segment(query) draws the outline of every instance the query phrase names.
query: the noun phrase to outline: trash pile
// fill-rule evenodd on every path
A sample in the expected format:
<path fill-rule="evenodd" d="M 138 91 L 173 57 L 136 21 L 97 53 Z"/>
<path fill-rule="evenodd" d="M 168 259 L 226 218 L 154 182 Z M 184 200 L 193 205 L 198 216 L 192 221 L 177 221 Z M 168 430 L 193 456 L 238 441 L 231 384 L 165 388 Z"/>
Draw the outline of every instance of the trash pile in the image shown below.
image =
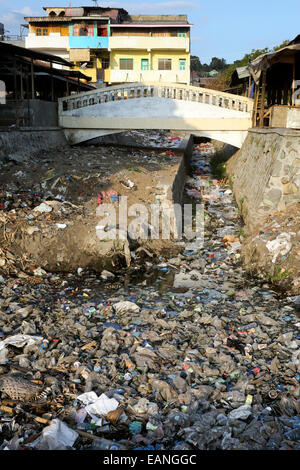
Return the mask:
<path fill-rule="evenodd" d="M 0 277 L 0 449 L 66 449 L 225 450 L 300 449 L 300 336 L 299 299 L 281 296 L 265 283 L 249 278 L 241 262 L 240 245 L 241 221 L 230 187 L 223 181 L 216 180 L 210 172 L 209 158 L 213 151 L 212 145 L 195 145 L 192 161 L 193 174 L 186 181 L 185 196 L 192 202 L 205 204 L 205 230 L 203 247 L 187 241 L 184 251 L 171 259 L 161 256 L 157 263 L 145 251 L 142 266 L 134 266 L 116 275 L 107 271 L 100 276 L 91 272 L 65 275 L 44 273 L 34 285 L 25 279 Z"/>
<path fill-rule="evenodd" d="M 163 148 L 171 147 L 175 148 L 179 147 L 182 142 L 182 136 L 176 136 L 170 135 L 164 131 L 157 131 L 153 132 L 138 130 L 134 130 L 130 131 L 124 132 L 123 131 L 122 136 L 127 137 L 133 140 L 136 144 L 140 144 L 144 146 Z"/>

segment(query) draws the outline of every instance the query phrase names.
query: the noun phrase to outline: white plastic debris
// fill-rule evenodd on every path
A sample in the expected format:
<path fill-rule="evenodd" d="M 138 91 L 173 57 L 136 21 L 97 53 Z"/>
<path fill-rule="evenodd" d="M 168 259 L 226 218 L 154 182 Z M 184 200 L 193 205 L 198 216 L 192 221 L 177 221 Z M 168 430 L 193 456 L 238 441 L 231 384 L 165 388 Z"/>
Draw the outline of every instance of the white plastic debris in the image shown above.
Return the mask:
<path fill-rule="evenodd" d="M 88 405 L 96 402 L 98 398 L 98 397 L 96 393 L 92 391 L 91 392 L 87 392 L 82 394 L 77 397 L 77 399 L 86 405 Z"/>
<path fill-rule="evenodd" d="M 236 242 L 231 243 L 230 247 L 229 248 L 229 252 L 231 253 L 235 253 L 235 252 L 240 250 L 242 246 L 240 242 L 238 241 Z"/>
<path fill-rule="evenodd" d="M 0 352 L 7 345 L 13 345 L 16 347 L 21 348 L 25 346 L 26 345 L 30 345 L 43 340 L 43 336 L 34 336 L 23 334 L 17 334 L 19 335 L 14 335 L 9 337 L 5 339 L 0 342 Z"/>
<path fill-rule="evenodd" d="M 47 274 L 47 272 L 41 268 L 38 268 L 33 271 L 33 275 L 38 277 L 42 277 L 42 276 Z"/>
<path fill-rule="evenodd" d="M 58 419 L 54 419 L 49 426 L 44 428 L 40 437 L 29 445 L 39 450 L 66 450 L 72 447 L 78 436 L 77 432 L 71 429 L 64 423 Z"/>
<path fill-rule="evenodd" d="M 88 413 L 86 411 L 84 408 L 80 408 L 76 413 L 75 419 L 77 424 L 80 424 L 84 422 Z"/>
<path fill-rule="evenodd" d="M 101 273 L 101 278 L 105 280 L 111 278 L 115 278 L 115 275 L 109 271 L 105 270 L 104 269 Z"/>
<path fill-rule="evenodd" d="M 229 418 L 234 420 L 237 419 L 245 420 L 246 419 L 252 414 L 251 407 L 250 405 L 244 405 L 240 407 L 231 411 L 228 416 Z"/>
<path fill-rule="evenodd" d="M 67 224 L 64 224 L 56 223 L 57 228 L 62 229 L 66 228 L 67 226 Z"/>
<path fill-rule="evenodd" d="M 279 255 L 282 256 L 286 255 L 291 250 L 292 246 L 292 244 L 290 240 L 290 234 L 284 232 L 277 236 L 277 238 L 273 240 L 266 243 L 266 246 L 269 251 L 273 255 L 272 262 L 275 263 Z"/>
<path fill-rule="evenodd" d="M 116 313 L 120 315 L 130 312 L 134 313 L 138 313 L 140 311 L 140 307 L 134 303 L 129 301 L 121 301 L 117 303 L 114 306 Z"/>
<path fill-rule="evenodd" d="M 31 235 L 36 232 L 40 231 L 38 227 L 28 227 L 26 230 L 26 232 L 30 235 Z"/>
<path fill-rule="evenodd" d="M 100 416 L 104 416 L 104 417 L 111 411 L 112 411 L 116 410 L 119 404 L 117 400 L 113 398 L 108 398 L 105 394 L 101 394 L 99 398 L 93 403 L 92 403 L 85 407 L 85 409 L 92 417 L 93 415 Z"/>
<path fill-rule="evenodd" d="M 41 204 L 33 209 L 33 211 L 36 211 L 42 213 L 48 213 L 52 211 L 53 209 L 52 207 L 45 203 L 41 203 Z"/>
<path fill-rule="evenodd" d="M 6 347 L 8 345 L 13 345 L 16 347 L 21 348 L 25 346 L 26 345 L 30 345 L 43 340 L 43 336 L 34 336 L 23 334 L 17 334 L 19 335 L 14 335 L 7 338 L 1 341 L 0 342 L 0 364 L 4 364 L 8 361 L 6 355 L 8 351 Z"/>

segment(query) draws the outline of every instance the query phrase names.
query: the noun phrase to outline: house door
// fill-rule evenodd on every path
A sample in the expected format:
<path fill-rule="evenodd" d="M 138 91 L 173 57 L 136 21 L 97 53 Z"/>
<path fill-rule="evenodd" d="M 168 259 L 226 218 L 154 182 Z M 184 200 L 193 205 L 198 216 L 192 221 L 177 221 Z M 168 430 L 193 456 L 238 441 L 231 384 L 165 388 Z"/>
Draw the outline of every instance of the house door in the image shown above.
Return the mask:
<path fill-rule="evenodd" d="M 149 70 L 149 59 L 141 59 L 141 70 Z"/>

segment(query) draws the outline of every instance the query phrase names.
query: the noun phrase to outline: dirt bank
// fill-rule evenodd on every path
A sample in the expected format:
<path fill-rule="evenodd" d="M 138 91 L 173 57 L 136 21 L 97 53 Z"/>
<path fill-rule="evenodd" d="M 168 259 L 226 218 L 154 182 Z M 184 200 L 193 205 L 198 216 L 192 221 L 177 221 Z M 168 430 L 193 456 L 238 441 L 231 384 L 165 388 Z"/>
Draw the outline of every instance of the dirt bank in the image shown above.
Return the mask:
<path fill-rule="evenodd" d="M 130 251 L 138 246 L 140 241 L 99 239 L 95 228 L 100 225 L 97 209 L 105 204 L 111 204 L 116 212 L 116 226 L 118 230 L 118 204 L 121 196 L 126 196 L 128 208 L 134 204 L 141 204 L 147 207 L 151 204 L 161 205 L 164 200 L 172 201 L 173 193 L 178 195 L 178 189 L 173 186 L 177 176 L 177 186 L 183 182 L 178 181 L 183 155 L 172 151 L 125 149 L 121 147 L 80 146 L 73 148 L 43 152 L 31 157 L 25 156 L 20 162 L 12 161 L 3 163 L 0 179 L 0 196 L 1 222 L 0 239 L 2 254 L 0 262 L 0 269 L 14 272 L 16 263 L 26 271 L 32 271 L 37 267 L 52 271 L 75 272 L 79 267 L 97 270 L 108 269 L 117 269 L 130 264 Z M 157 255 L 170 248 L 170 243 L 158 240 L 142 243 Z M 178 253 L 179 247 L 173 247 L 170 252 Z M 168 141 L 168 136 L 164 134 L 164 140 Z M 174 138 L 170 139 L 170 143 L 174 144 Z"/>

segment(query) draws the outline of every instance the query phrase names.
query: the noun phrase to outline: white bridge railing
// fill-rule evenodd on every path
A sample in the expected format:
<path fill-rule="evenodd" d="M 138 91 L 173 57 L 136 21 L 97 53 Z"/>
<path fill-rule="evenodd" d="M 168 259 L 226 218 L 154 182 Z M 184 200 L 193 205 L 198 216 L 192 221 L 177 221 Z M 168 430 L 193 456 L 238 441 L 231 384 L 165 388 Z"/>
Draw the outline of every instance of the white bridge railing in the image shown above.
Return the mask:
<path fill-rule="evenodd" d="M 231 94 L 209 89 L 178 84 L 146 83 L 129 83 L 131 84 L 118 85 L 89 91 L 73 95 L 59 99 L 59 115 L 61 115 L 66 111 L 70 111 L 76 109 L 112 101 L 116 101 L 139 98 L 157 97 L 196 102 L 200 103 L 213 105 L 228 109 L 251 113 L 253 109 L 253 100 L 249 98 L 237 95 Z"/>

